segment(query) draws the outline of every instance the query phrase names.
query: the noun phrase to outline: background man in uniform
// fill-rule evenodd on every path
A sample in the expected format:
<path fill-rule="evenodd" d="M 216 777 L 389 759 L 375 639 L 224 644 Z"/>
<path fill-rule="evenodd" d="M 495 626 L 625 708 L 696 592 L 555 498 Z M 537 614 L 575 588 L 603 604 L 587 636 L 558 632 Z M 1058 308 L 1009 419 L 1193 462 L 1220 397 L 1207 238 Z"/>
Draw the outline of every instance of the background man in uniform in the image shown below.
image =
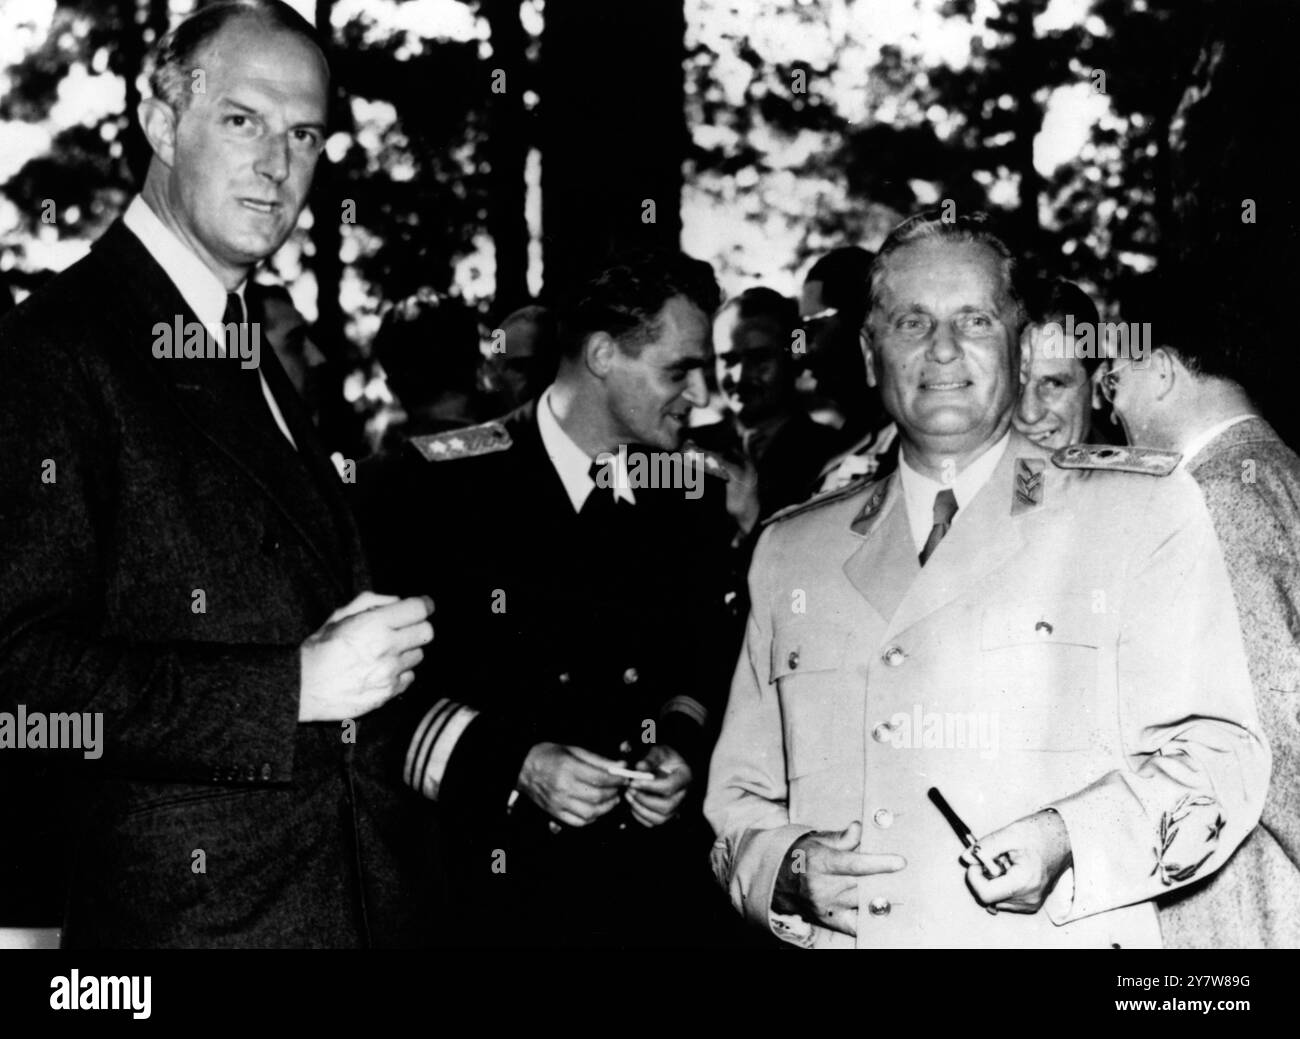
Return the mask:
<path fill-rule="evenodd" d="M 1046 451 L 1009 430 L 1018 384 L 1017 343 L 1023 320 L 1011 254 L 980 220 L 922 214 L 895 228 L 876 257 L 866 333 L 868 370 L 901 432 L 898 471 L 779 514 L 760 542 L 750 576 L 753 609 L 710 774 L 706 813 L 716 832 L 714 870 L 744 916 L 797 944 L 879 946 L 1102 946 L 1159 945 L 1153 897 L 1217 869 L 1256 823 L 1268 781 L 1269 753 L 1259 731 L 1237 620 L 1210 519 L 1189 479 L 1054 469 Z M 983 839 L 957 863 L 958 837 L 926 792 L 937 788 Z M 1157 471 L 1162 458 L 1132 453 L 1123 463 Z"/>
<path fill-rule="evenodd" d="M 1300 947 L 1300 503 L 1300 461 L 1258 412 L 1241 382 L 1255 341 L 1242 326 L 1241 311 L 1220 304 L 1186 314 L 1182 299 L 1216 300 L 1207 283 L 1199 291 L 1186 271 L 1181 271 L 1176 290 L 1166 285 L 1148 313 L 1158 345 L 1140 366 L 1125 360 L 1112 361 L 1102 383 L 1131 442 L 1182 454 L 1181 466 L 1200 486 L 1228 566 L 1263 727 L 1273 753 L 1273 774 L 1259 825 L 1225 868 L 1201 883 L 1179 890 L 1162 904 L 1161 924 L 1167 946 L 1195 948 Z"/>
<path fill-rule="evenodd" d="M 713 888 L 707 873 L 708 834 L 692 794 L 702 782 L 716 711 L 737 647 L 725 638 L 725 545 L 729 532 L 722 485 L 696 461 L 690 485 L 648 486 L 632 477 L 642 460 L 683 461 L 677 450 L 692 406 L 704 404 L 710 312 L 718 300 L 709 266 L 677 254 L 639 256 L 613 265 L 581 289 L 560 314 L 560 373 L 542 396 L 496 423 L 416 439 L 402 457 L 381 459 L 358 482 L 381 587 L 426 592 L 439 601 L 437 654 L 425 665 L 427 712 L 414 732 L 407 758 L 407 781 L 442 809 L 456 862 L 457 941 L 549 945 L 636 945 L 706 941 Z M 628 779 L 627 769 L 652 772 L 653 778 Z"/>
<path fill-rule="evenodd" d="M 271 349 L 260 350 L 260 368 L 245 368 L 233 349 L 216 357 L 245 319 L 241 291 L 255 263 L 274 252 L 296 224 L 323 141 L 329 69 L 309 25 L 282 3 L 219 3 L 204 8 L 164 38 L 140 121 L 154 152 L 143 193 L 86 257 L 26 301 L 0 325 L 0 684 L 6 711 L 102 712 L 105 748 L 99 762 L 83 762 L 70 811 L 77 841 L 64 943 L 73 946 L 352 946 L 417 940 L 430 924 L 420 907 L 436 884 L 419 855 L 426 836 L 417 801 L 381 775 L 385 702 L 408 686 L 431 633 L 428 602 L 373 595 L 339 480 Z M 176 322 L 208 328 L 208 357 L 158 357 L 159 324 L 169 332 Z"/>

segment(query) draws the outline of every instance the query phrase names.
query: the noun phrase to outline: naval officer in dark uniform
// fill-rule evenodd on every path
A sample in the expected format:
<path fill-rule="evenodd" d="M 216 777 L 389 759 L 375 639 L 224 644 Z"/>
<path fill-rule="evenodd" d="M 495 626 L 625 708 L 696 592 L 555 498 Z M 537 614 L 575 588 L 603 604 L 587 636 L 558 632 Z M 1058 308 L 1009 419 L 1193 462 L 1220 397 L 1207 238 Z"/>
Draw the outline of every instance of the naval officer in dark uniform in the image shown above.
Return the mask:
<path fill-rule="evenodd" d="M 497 422 L 414 439 L 400 456 L 381 459 L 358 478 L 362 515 L 382 589 L 419 588 L 438 601 L 436 658 L 409 700 L 420 705 L 403 768 L 408 784 L 439 805 L 448 827 L 447 852 L 459 888 L 446 939 L 453 943 L 636 945 L 700 941 L 709 917 L 708 837 L 698 805 L 716 714 L 737 649 L 727 636 L 725 476 L 711 458 L 678 450 L 691 408 L 706 402 L 704 371 L 710 363 L 709 316 L 719 300 L 709 266 L 679 254 L 642 255 L 610 267 L 584 286 L 561 312 L 563 358 L 556 380 L 540 397 Z"/>

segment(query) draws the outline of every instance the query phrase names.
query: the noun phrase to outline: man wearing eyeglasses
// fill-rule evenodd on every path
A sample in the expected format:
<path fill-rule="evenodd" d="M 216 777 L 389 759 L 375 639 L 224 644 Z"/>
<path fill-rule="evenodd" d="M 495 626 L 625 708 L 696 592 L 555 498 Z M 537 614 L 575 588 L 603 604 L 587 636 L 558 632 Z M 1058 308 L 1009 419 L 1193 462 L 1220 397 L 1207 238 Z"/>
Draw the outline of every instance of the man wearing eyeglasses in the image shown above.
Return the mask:
<path fill-rule="evenodd" d="M 1101 383 L 1132 443 L 1181 453 L 1181 467 L 1199 484 L 1220 541 L 1241 618 L 1246 651 L 1264 730 L 1273 750 L 1274 770 L 1260 823 L 1228 865 L 1206 881 L 1176 893 L 1162 903 L 1161 922 L 1166 944 L 1177 947 L 1300 947 L 1300 628 L 1300 460 L 1260 415 L 1242 382 L 1248 379 L 1247 362 L 1261 350 L 1260 339 L 1247 331 L 1240 307 L 1224 321 L 1217 317 L 1226 308 L 1210 304 L 1211 315 L 1198 311 L 1195 326 L 1165 288 L 1157 290 L 1150 313 L 1156 348 L 1140 364 L 1129 358 L 1112 360 Z M 1180 297 L 1213 300 L 1223 293 L 1189 293 L 1186 273 L 1180 279 Z"/>
<path fill-rule="evenodd" d="M 1217 870 L 1256 824 L 1268 781 L 1270 752 L 1262 738 L 1228 579 L 1208 514 L 1191 480 L 1105 469 L 1169 472 L 1174 460 L 1156 453 L 1068 447 L 1055 456 L 1012 430 L 1023 310 L 1013 256 L 979 217 L 915 216 L 890 233 L 872 268 L 866 329 L 867 372 L 900 430 L 897 471 L 777 514 L 759 542 L 750 575 L 752 610 L 710 776 L 705 811 L 715 830 L 714 871 L 744 917 L 794 944 L 829 947 L 1123 947 L 1160 945 L 1154 898 Z M 937 808 L 934 789 L 980 838 L 970 837 Z"/>

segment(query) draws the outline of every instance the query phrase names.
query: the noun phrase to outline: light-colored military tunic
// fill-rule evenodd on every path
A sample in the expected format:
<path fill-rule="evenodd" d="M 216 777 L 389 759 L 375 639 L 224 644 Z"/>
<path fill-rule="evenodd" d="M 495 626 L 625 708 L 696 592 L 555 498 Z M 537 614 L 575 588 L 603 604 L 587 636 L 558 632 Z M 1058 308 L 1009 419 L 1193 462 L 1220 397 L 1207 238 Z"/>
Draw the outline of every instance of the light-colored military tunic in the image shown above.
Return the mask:
<path fill-rule="evenodd" d="M 853 938 L 769 912 L 774 881 L 788 849 L 805 833 L 863 823 L 862 851 L 902 854 L 907 868 L 859 881 L 858 947 L 1025 946 L 1154 946 L 1161 940 L 1151 898 L 1219 867 L 1257 822 L 1268 782 L 1270 753 L 1260 733 L 1233 597 L 1210 519 L 1194 483 L 1181 472 L 1166 477 L 1057 468 L 1047 452 L 1016 433 L 992 477 L 962 512 L 923 569 L 909 530 L 898 475 L 791 511 L 764 531 L 750 574 L 753 609 L 712 766 L 705 810 L 717 834 L 714 869 L 740 912 L 798 944 L 853 946 Z M 978 837 L 1051 805 L 1068 828 L 1074 862 L 1039 913 L 989 915 L 965 884 L 959 839 L 925 794 L 937 786 Z"/>

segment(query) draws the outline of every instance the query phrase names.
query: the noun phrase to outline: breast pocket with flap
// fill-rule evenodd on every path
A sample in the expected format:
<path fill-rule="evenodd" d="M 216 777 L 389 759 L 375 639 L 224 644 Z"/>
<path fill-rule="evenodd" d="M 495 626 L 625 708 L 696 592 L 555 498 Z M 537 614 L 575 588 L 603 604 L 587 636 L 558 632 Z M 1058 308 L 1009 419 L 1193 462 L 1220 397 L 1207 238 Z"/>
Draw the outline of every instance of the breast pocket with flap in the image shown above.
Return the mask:
<path fill-rule="evenodd" d="M 860 756 L 863 694 L 862 683 L 848 664 L 849 631 L 839 626 L 806 622 L 789 624 L 774 632 L 770 679 L 777 687 L 783 722 L 788 776 L 792 778 L 853 760 Z"/>

